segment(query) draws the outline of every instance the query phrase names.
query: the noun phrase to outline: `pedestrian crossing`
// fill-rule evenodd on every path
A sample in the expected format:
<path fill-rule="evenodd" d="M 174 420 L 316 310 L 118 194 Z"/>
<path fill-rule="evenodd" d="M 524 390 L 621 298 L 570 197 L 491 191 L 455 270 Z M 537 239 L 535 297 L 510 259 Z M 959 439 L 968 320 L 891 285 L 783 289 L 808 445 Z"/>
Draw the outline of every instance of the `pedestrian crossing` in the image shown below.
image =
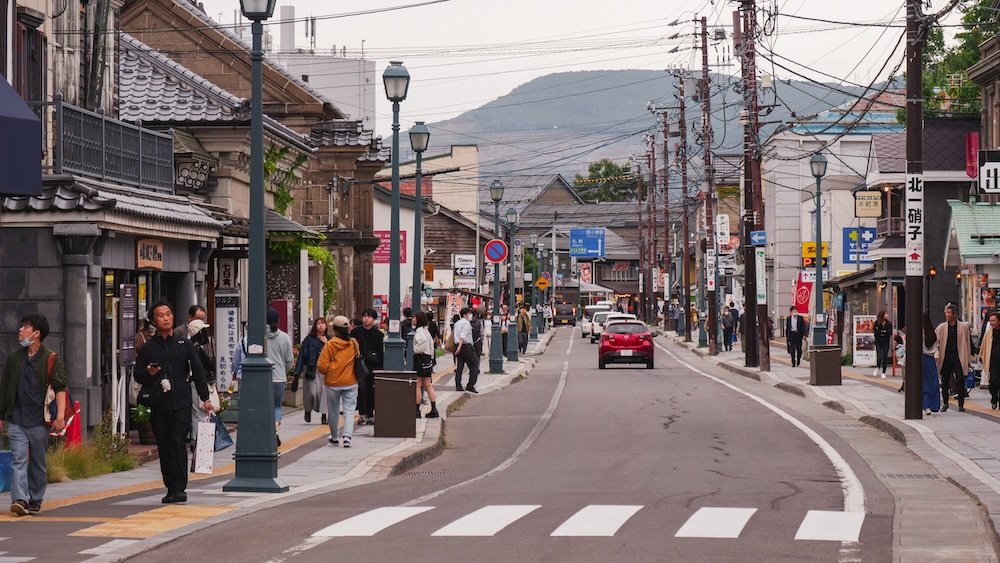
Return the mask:
<path fill-rule="evenodd" d="M 646 507 L 639 505 L 587 505 L 568 518 L 547 535 L 554 537 L 614 537 L 628 522 Z M 488 505 L 461 516 L 433 532 L 432 537 L 492 537 L 514 523 L 535 513 L 542 505 Z M 761 518 L 756 508 L 738 507 L 703 507 L 696 510 L 673 535 L 678 538 L 739 539 L 746 527 L 754 517 Z M 330 525 L 311 535 L 318 538 L 370 537 L 419 515 L 437 509 L 432 506 L 396 506 L 376 508 Z M 866 514 L 840 511 L 808 510 L 793 537 L 798 541 L 858 542 Z"/>

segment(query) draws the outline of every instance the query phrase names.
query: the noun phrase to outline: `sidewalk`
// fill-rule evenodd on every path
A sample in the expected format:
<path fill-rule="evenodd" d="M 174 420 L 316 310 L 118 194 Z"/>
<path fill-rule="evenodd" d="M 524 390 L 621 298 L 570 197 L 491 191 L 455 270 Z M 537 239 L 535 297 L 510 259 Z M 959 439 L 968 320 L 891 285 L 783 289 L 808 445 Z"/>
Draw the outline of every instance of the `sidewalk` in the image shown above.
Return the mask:
<path fill-rule="evenodd" d="M 968 412 L 959 412 L 953 397 L 948 411 L 925 416 L 922 420 L 904 420 L 904 393 L 897 392 L 902 382 L 902 377 L 882 379 L 862 372 L 865 368 L 842 367 L 842 386 L 809 386 L 809 362 L 793 369 L 782 342 L 771 342 L 771 371 L 762 373 L 758 368 L 744 368 L 744 354 L 738 346 L 713 358 L 708 356 L 707 348 L 697 348 L 697 338 L 689 344 L 672 332 L 663 336 L 666 341 L 686 348 L 727 370 L 757 380 L 839 411 L 882 431 L 903 444 L 916 455 L 981 503 L 993 526 L 990 534 L 995 546 L 1000 529 L 1000 412 L 990 409 L 988 390 L 972 389 L 964 404 Z M 945 525 L 949 517 L 946 506 L 932 507 L 927 519 Z"/>
<path fill-rule="evenodd" d="M 116 561 L 131 557 L 186 534 L 268 507 L 291 502 L 303 497 L 373 481 L 404 472 L 441 453 L 449 406 L 459 405 L 470 397 L 468 393 L 455 391 L 451 381 L 454 369 L 446 357 L 441 359 L 434 377 L 441 418 L 416 420 L 416 438 L 375 438 L 373 425 L 355 426 L 351 448 L 333 447 L 327 443 L 328 426 L 318 424 L 318 415 L 311 424 L 305 423 L 301 409 L 285 412 L 280 432 L 281 441 L 278 477 L 290 487 L 286 493 L 232 493 L 221 490 L 235 472 L 234 446 L 214 454 L 215 470 L 211 475 L 189 475 L 189 501 L 184 505 L 163 505 L 160 501 L 163 491 L 158 461 L 147 463 L 133 470 L 81 480 L 48 484 L 43 514 L 35 517 L 16 519 L 7 513 L 0 515 L 0 521 L 6 525 L 24 524 L 34 520 L 58 519 L 61 513 L 54 509 L 92 502 L 142 510 L 122 518 L 114 519 L 74 532 L 70 535 L 110 539 L 108 543 L 85 552 L 97 556 L 90 561 Z M 482 395 L 501 389 L 517 378 L 527 375 L 536 363 L 535 356 L 544 352 L 554 333 L 550 331 L 529 345 L 529 354 L 516 363 L 505 362 L 503 375 L 481 373 L 477 387 Z M 87 507 L 68 509 L 78 513 Z M 238 431 L 231 436 L 238 440 Z"/>

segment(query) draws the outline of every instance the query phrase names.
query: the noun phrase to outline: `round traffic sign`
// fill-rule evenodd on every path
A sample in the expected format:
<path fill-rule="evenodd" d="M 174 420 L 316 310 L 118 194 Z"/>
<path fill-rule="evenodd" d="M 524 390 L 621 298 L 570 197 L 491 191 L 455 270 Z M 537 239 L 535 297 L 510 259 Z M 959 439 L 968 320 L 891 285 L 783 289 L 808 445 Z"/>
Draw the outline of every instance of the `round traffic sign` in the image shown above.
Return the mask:
<path fill-rule="evenodd" d="M 543 271 L 542 273 L 541 271 L 540 277 L 544 278 L 547 280 L 551 281 L 551 273 L 547 271 Z"/>
<path fill-rule="evenodd" d="M 486 243 L 484 250 L 484 254 L 487 261 L 496 264 L 503 262 L 508 257 L 508 247 L 506 243 L 499 239 L 492 239 Z"/>

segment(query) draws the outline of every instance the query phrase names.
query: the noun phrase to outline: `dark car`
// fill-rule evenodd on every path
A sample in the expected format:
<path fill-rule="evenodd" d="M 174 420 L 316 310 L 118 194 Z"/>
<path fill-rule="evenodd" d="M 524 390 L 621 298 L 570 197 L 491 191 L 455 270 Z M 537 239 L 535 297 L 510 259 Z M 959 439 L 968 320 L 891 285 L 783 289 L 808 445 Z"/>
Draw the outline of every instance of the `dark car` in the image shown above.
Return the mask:
<path fill-rule="evenodd" d="M 567 325 L 576 326 L 576 307 L 571 304 L 564 304 L 556 304 L 553 313 L 553 321 L 554 325 Z"/>
<path fill-rule="evenodd" d="M 654 365 L 653 346 L 652 336 L 645 324 L 639 321 L 623 320 L 610 322 L 606 325 L 602 334 L 599 346 L 599 368 L 604 369 L 608 363 L 644 363 L 647 369 L 652 369 Z"/>

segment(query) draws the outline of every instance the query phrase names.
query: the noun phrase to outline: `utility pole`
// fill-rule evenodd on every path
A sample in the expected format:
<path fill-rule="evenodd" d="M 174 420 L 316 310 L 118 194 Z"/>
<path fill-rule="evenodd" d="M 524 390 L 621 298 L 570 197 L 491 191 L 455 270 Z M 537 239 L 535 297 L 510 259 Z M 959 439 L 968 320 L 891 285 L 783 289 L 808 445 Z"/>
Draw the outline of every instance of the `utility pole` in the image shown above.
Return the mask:
<path fill-rule="evenodd" d="M 658 190 L 656 168 L 655 148 L 656 144 L 656 133 L 654 128 L 650 140 L 648 159 L 650 171 L 650 188 L 648 194 L 649 223 L 650 265 L 647 272 L 649 283 L 647 283 L 649 299 L 647 317 L 647 321 L 656 321 L 656 298 L 655 285 L 653 281 L 654 275 L 654 269 L 658 267 L 657 241 L 656 198 Z"/>
<path fill-rule="evenodd" d="M 921 25 L 920 0 L 907 0 L 906 100 L 906 183 L 904 187 L 906 215 L 906 235 L 905 322 L 908 329 L 905 360 L 905 392 L 904 415 L 906 419 L 922 419 L 922 385 L 921 381 L 923 288 L 924 258 L 923 202 L 924 198 L 922 151 L 922 80 L 923 44 L 926 39 L 926 31 Z"/>
<path fill-rule="evenodd" d="M 640 190 L 641 186 L 641 166 L 639 162 L 634 162 L 636 182 L 637 225 L 638 224 L 640 264 L 639 273 L 639 310 L 644 311 L 645 297 L 645 288 L 642 287 L 644 279 L 643 277 L 646 266 L 645 235 L 643 227 L 642 208 L 642 202 Z"/>
<path fill-rule="evenodd" d="M 661 116 L 663 120 L 663 195 L 664 207 L 663 211 L 664 235 L 664 270 L 668 275 L 664 276 L 664 331 L 669 330 L 669 316 L 667 312 L 667 306 L 670 302 L 670 276 L 672 261 L 670 241 L 669 186 L 669 153 L 668 149 L 669 133 L 669 122 L 666 112 L 662 112 Z"/>
<path fill-rule="evenodd" d="M 683 294 L 682 313 L 686 330 L 684 336 L 685 342 L 692 342 L 692 332 L 694 328 L 691 323 L 690 314 L 691 301 L 690 280 L 690 236 L 687 165 L 687 143 L 686 120 L 685 114 L 686 108 L 684 74 L 679 75 L 678 86 L 680 94 L 679 98 L 679 119 L 680 143 L 676 151 L 681 165 L 682 200 L 681 204 L 682 214 L 682 231 L 683 241 L 681 246 L 683 254 L 682 259 L 683 274 L 682 272 Z"/>
<path fill-rule="evenodd" d="M 706 323 L 706 329 L 708 333 L 708 352 L 711 357 L 719 353 L 718 342 L 718 329 L 717 325 L 718 315 L 717 290 L 717 243 L 715 233 L 715 202 L 714 177 L 711 154 L 712 144 L 711 107 L 709 79 L 707 28 L 707 17 L 702 17 L 700 21 L 702 58 L 702 78 L 700 86 L 703 111 L 703 137 L 704 177 L 706 185 L 706 250 L 711 250 L 706 261 L 706 282 L 708 305 L 708 317 Z"/>

